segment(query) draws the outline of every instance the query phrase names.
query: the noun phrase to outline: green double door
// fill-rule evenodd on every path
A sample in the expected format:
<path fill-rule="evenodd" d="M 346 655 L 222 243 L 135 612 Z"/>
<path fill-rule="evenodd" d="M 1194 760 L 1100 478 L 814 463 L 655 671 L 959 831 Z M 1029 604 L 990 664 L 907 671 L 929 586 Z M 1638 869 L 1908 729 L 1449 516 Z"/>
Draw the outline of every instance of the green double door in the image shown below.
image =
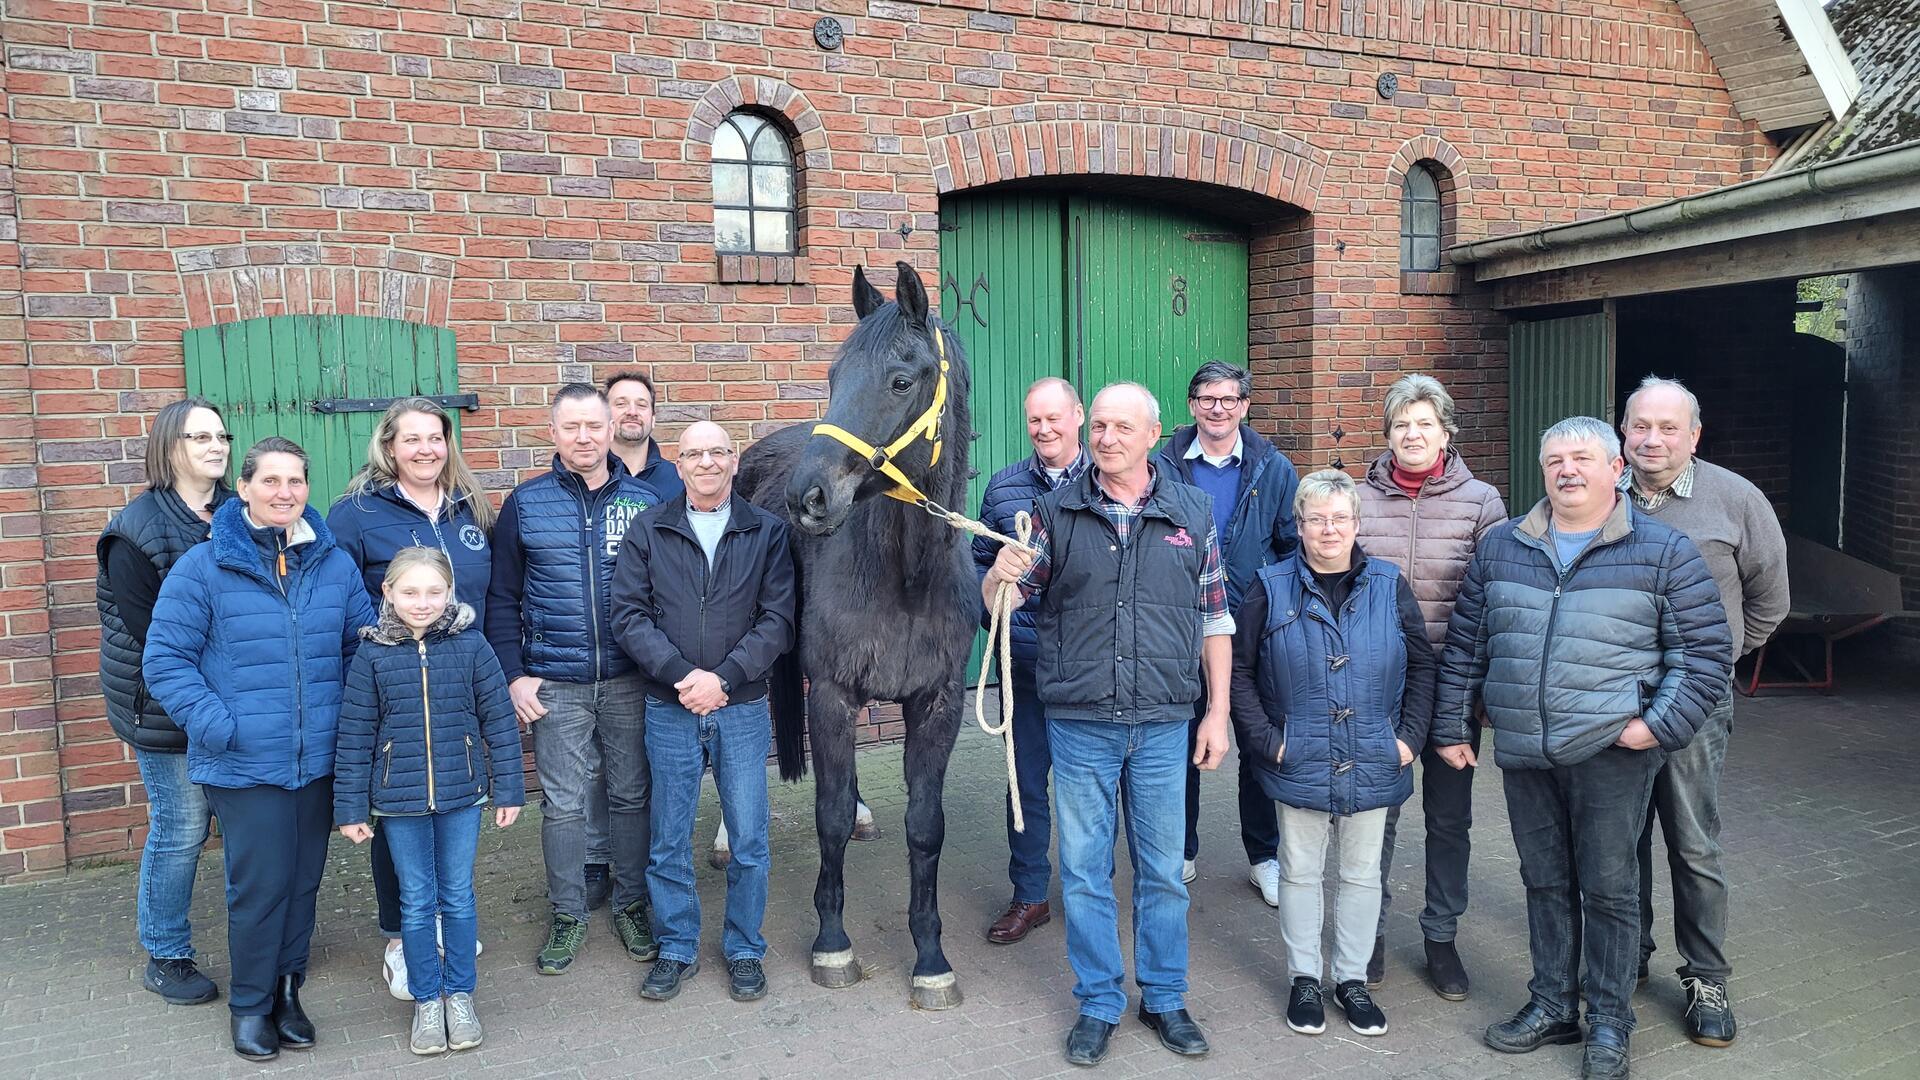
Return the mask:
<path fill-rule="evenodd" d="M 1236 226 L 1148 201 L 1047 192 L 954 196 L 941 203 L 940 311 L 966 346 L 972 373 L 970 407 L 977 438 L 970 453 L 977 474 L 970 489 L 969 510 L 977 510 L 988 478 L 1001 467 L 1030 455 L 1023 405 L 1025 390 L 1036 378 L 1056 376 L 1072 381 L 1088 404 L 1099 387 L 1122 380 L 1144 383 L 1160 402 L 1165 430 L 1190 421 L 1185 402 L 1187 382 L 1198 365 L 1214 358 L 1245 366 L 1248 353 L 1248 265 L 1245 233 Z"/>

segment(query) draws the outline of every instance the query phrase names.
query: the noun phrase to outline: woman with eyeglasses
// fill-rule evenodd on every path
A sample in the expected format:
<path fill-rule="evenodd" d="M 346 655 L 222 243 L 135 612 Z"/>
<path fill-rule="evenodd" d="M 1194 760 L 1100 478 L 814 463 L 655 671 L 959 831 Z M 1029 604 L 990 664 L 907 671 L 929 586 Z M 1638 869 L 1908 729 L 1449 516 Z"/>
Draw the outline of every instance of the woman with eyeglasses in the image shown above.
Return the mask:
<path fill-rule="evenodd" d="M 1386 1033 L 1387 1019 L 1364 984 L 1381 898 L 1381 841 L 1387 813 L 1412 794 L 1411 763 L 1430 726 L 1437 660 L 1425 635 L 1420 610 L 1405 578 L 1390 560 L 1369 557 L 1354 543 L 1362 508 L 1354 480 L 1341 470 L 1321 470 L 1301 480 L 1293 504 L 1301 547 L 1280 563 L 1262 568 L 1236 616 L 1230 708 L 1242 753 L 1251 755 L 1256 776 L 1267 794 L 1279 803 L 1280 917 L 1291 989 L 1285 1020 L 1293 1031 L 1314 1035 L 1326 1030 L 1322 980 L 1323 883 L 1330 854 L 1337 871 L 1334 902 L 1333 1000 L 1353 1032 L 1374 1037 Z"/>
<path fill-rule="evenodd" d="M 210 812 L 203 791 L 188 778 L 185 734 L 147 690 L 141 658 L 164 577 L 187 551 L 208 538 L 214 511 L 233 494 L 226 482 L 231 440 L 218 409 L 205 398 L 193 397 L 164 406 L 154 418 L 146 446 L 147 489 L 111 518 L 97 542 L 97 603 L 102 626 L 100 673 L 109 722 L 117 735 L 131 747 L 148 800 L 149 830 L 141 855 L 136 922 L 141 944 L 149 956 L 143 984 L 171 1004 L 190 1005 L 213 1001 L 220 991 L 196 966 L 189 917 L 199 855 L 209 833 Z"/>
<path fill-rule="evenodd" d="M 402 548 L 435 548 L 447 556 L 456 578 L 450 603 L 462 603 L 474 609 L 474 625 L 483 627 L 492 560 L 488 538 L 496 513 L 461 456 L 451 415 L 429 398 L 409 397 L 396 400 L 385 412 L 368 443 L 367 461 L 328 512 L 327 522 L 341 549 L 359 566 L 370 602 L 379 605 L 389 562 Z M 376 827 L 370 848 L 379 927 L 386 940 L 381 973 L 392 997 L 413 1002 L 402 943 L 402 913 L 398 880 L 385 834 Z"/>
<path fill-rule="evenodd" d="M 255 444 L 242 459 L 236 498 L 225 501 L 212 517 L 210 540 L 187 551 L 161 585 L 142 659 L 149 690 L 186 734 L 188 777 L 200 784 L 221 827 L 227 898 L 230 1030 L 236 1053 L 250 1060 L 270 1060 L 283 1049 L 311 1049 L 317 1037 L 298 996 L 307 972 L 318 893 L 332 827 L 335 742 L 347 664 L 375 613 L 353 562 L 340 552 L 322 517 L 308 506 L 308 458 L 298 444 L 273 435 Z"/>
<path fill-rule="evenodd" d="M 1480 537 L 1508 518 L 1503 501 L 1494 487 L 1475 478 L 1452 441 L 1458 430 L 1454 400 L 1436 379 L 1418 374 L 1403 377 L 1387 391 L 1383 412 L 1388 451 L 1374 461 L 1360 490 L 1363 514 L 1358 541 L 1371 556 L 1393 562 L 1406 577 L 1423 612 L 1427 637 L 1438 655 L 1455 602 Z M 1421 752 L 1426 875 L 1424 907 L 1420 915 L 1429 984 L 1439 997 L 1455 1001 L 1467 998 L 1471 984 L 1455 945 L 1459 920 L 1467 905 L 1473 766 L 1454 767 L 1429 748 L 1417 747 Z M 1369 982 L 1376 989 L 1384 976 L 1384 943 L 1389 893 L 1384 893 Z M 1399 812 L 1389 811 L 1382 852 L 1382 889 L 1390 876 Z M 1480 734 L 1475 724 L 1466 758 L 1478 752 Z"/>

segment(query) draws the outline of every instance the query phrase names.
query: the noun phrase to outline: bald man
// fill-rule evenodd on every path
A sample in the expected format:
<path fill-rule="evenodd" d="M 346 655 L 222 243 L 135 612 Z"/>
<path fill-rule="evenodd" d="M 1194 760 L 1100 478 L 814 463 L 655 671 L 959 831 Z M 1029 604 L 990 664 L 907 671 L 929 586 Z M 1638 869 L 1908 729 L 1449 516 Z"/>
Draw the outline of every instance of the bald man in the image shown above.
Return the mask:
<path fill-rule="evenodd" d="M 787 524 L 732 491 L 739 456 L 726 430 L 711 422 L 696 422 L 681 435 L 677 456 L 685 492 L 640 517 L 621 547 L 611 588 L 614 632 L 646 680 L 645 745 L 653 782 L 653 830 L 647 878 L 659 954 L 639 991 L 645 1000 L 670 1001 L 699 969 L 701 916 L 693 869 L 692 834 L 704 763 L 710 758 L 732 847 L 722 942 L 731 997 L 740 1002 L 763 998 L 769 989 L 762 964 L 767 945 L 761 932 L 769 875 L 769 811 L 765 763 L 771 745 L 766 674 L 795 637 L 795 577 Z"/>
<path fill-rule="evenodd" d="M 1140 1018 L 1172 1052 L 1191 1057 L 1208 1053 L 1207 1037 L 1187 1012 L 1188 894 L 1182 878 L 1189 723 L 1206 681 L 1207 704 L 1190 760 L 1201 769 L 1216 769 L 1226 751 L 1232 622 L 1210 500 L 1206 493 L 1154 468 L 1148 454 L 1160 437 L 1159 406 L 1145 386 L 1119 382 L 1100 391 L 1091 408 L 1092 468 L 1038 500 L 1032 550 L 1004 546 L 981 583 L 988 599 L 1002 581 L 1016 581 L 1026 599 L 1037 598 L 1037 692 L 1045 715 L 1053 764 L 1068 954 L 1081 1013 L 1066 1042 L 1066 1058 L 1075 1065 L 1098 1064 L 1127 1005 L 1113 876 L 1113 849 L 1124 813 L 1133 867 L 1133 935 Z"/>

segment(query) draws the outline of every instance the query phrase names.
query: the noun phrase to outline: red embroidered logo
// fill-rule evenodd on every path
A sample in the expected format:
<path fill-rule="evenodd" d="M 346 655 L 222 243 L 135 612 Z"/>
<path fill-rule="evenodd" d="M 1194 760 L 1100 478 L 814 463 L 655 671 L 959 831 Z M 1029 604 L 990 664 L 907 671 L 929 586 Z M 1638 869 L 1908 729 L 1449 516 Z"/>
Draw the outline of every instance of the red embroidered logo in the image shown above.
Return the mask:
<path fill-rule="evenodd" d="M 1180 528 L 1173 534 L 1166 538 L 1167 543 L 1175 547 L 1194 548 L 1194 542 L 1192 538 L 1184 528 Z"/>

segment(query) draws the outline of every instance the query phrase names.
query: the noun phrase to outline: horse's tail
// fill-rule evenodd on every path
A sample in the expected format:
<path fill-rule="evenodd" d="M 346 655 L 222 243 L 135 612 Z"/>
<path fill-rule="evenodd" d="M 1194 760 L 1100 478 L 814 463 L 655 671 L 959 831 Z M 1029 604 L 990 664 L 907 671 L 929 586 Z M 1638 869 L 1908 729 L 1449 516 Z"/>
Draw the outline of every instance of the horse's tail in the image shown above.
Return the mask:
<path fill-rule="evenodd" d="M 769 674 L 769 704 L 773 720 L 776 747 L 781 779 L 788 781 L 798 781 L 806 774 L 804 692 L 798 645 L 776 660 Z"/>

